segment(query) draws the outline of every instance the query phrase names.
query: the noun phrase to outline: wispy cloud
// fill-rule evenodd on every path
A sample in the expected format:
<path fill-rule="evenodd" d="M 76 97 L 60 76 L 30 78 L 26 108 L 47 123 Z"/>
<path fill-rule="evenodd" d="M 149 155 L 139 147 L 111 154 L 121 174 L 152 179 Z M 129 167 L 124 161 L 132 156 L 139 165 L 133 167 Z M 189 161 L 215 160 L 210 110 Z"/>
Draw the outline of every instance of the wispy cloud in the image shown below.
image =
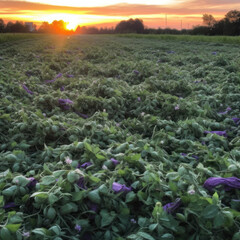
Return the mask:
<path fill-rule="evenodd" d="M 106 6 L 88 7 L 58 6 L 49 4 L 28 2 L 29 1 L 20 1 L 16 0 L 12 1 L 0 0 L 0 13 L 2 18 L 9 18 L 12 16 L 21 18 L 23 15 L 28 18 L 32 16 L 39 16 L 34 18 L 40 20 L 42 15 L 59 14 L 63 13 L 66 14 L 80 15 L 83 17 L 88 15 L 88 19 L 92 16 L 100 17 L 104 23 L 104 18 L 109 23 L 110 19 L 114 19 L 118 22 L 121 18 L 125 19 L 131 17 L 136 17 L 142 18 L 147 25 L 156 27 L 157 23 L 167 14 L 170 22 L 170 18 L 176 19 L 180 18 L 192 24 L 201 23 L 202 19 L 201 18 L 202 14 L 207 13 L 213 14 L 217 18 L 222 18 L 230 10 L 240 8 L 240 0 L 174 0 L 177 4 L 164 5 L 150 4 L 159 2 L 159 0 L 154 0 L 148 1 L 148 4 L 136 4 L 139 2 L 144 2 L 140 0 L 130 0 L 125 3 L 114 4 Z M 120 1 L 114 0 L 113 4 Z M 135 4 L 128 3 L 130 2 L 135 3 Z M 35 0 L 40 1 L 42 0 Z"/>

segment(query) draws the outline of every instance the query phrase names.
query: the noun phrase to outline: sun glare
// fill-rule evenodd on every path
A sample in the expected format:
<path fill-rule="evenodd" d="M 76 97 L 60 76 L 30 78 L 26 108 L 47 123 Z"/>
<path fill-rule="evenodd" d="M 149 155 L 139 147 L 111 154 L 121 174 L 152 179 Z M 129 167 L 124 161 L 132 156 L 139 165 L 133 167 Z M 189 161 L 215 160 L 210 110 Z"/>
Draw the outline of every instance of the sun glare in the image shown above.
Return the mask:
<path fill-rule="evenodd" d="M 68 30 L 76 30 L 77 26 L 78 28 L 79 23 L 77 22 L 69 22 L 71 23 L 67 23 L 66 28 Z"/>

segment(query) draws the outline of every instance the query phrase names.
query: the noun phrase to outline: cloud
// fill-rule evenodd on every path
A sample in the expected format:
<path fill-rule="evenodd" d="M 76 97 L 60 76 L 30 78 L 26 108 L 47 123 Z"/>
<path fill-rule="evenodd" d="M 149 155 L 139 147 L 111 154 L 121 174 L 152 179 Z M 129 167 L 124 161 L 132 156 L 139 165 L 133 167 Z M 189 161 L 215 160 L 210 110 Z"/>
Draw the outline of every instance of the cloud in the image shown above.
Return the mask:
<path fill-rule="evenodd" d="M 167 14 L 169 19 L 183 19 L 191 25 L 191 19 L 194 24 L 202 22 L 202 14 L 207 13 L 212 14 L 217 19 L 223 18 L 226 13 L 231 10 L 240 8 L 240 4 L 239 0 L 178 0 L 178 4 L 174 5 L 172 4 L 168 6 L 164 5 L 134 4 L 124 3 L 99 7 L 82 7 L 58 6 L 47 4 L 36 3 L 19 0 L 0 0 L 0 13 L 2 18 L 21 19 L 21 15 L 29 19 L 33 16 L 38 16 L 36 21 L 41 21 L 43 15 L 50 15 L 55 13 L 62 14 L 73 14 L 79 17 L 79 16 L 83 18 L 88 15 L 88 17 L 95 16 L 100 18 L 101 16 L 103 21 L 109 22 L 109 18 L 119 21 L 119 19 L 135 18 L 136 17 L 141 18 L 150 26 L 156 26 L 156 23 Z"/>

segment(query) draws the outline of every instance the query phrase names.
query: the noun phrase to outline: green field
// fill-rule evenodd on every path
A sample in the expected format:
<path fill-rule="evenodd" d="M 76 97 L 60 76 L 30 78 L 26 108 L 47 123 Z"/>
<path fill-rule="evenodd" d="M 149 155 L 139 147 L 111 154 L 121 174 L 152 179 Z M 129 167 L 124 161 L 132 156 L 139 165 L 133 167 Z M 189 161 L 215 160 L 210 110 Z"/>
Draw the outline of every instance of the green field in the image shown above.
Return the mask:
<path fill-rule="evenodd" d="M 238 43 L 226 44 L 220 41 L 208 42 L 210 38 L 201 37 L 196 40 L 189 36 L 116 36 L 112 35 L 52 36 L 33 35 L 34 39 L 29 38 L 17 41 L 14 34 L 14 41 L 5 41 L 0 46 L 0 239 L 7 240 L 16 239 L 91 240 L 185 240 L 213 240 L 240 239 L 240 93 L 240 55 Z"/>

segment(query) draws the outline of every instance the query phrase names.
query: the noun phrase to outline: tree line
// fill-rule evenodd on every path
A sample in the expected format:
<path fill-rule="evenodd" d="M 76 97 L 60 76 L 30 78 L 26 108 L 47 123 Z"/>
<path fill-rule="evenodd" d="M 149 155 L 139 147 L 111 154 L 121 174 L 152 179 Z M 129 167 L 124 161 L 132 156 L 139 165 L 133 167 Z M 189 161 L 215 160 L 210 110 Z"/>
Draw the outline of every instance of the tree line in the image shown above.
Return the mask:
<path fill-rule="evenodd" d="M 17 21 L 15 23 L 11 22 L 6 23 L 0 18 L 0 33 L 11 32 L 21 33 L 32 32 L 44 33 L 67 34 L 103 34 L 126 33 L 131 33 L 154 34 L 180 34 L 203 35 L 232 35 L 230 36 L 240 35 L 240 11 L 236 10 L 231 10 L 226 14 L 224 18 L 218 21 L 210 14 L 203 14 L 203 26 L 196 26 L 191 29 L 184 29 L 180 30 L 167 28 L 164 29 L 160 28 L 156 29 L 148 28 L 144 26 L 143 20 L 137 18 L 133 19 L 125 20 L 118 23 L 115 28 L 98 28 L 94 27 L 78 26 L 75 31 L 66 29 L 66 23 L 62 20 L 56 20 L 51 23 L 43 22 L 41 26 L 37 30 L 36 25 L 29 26 L 29 24 Z"/>

